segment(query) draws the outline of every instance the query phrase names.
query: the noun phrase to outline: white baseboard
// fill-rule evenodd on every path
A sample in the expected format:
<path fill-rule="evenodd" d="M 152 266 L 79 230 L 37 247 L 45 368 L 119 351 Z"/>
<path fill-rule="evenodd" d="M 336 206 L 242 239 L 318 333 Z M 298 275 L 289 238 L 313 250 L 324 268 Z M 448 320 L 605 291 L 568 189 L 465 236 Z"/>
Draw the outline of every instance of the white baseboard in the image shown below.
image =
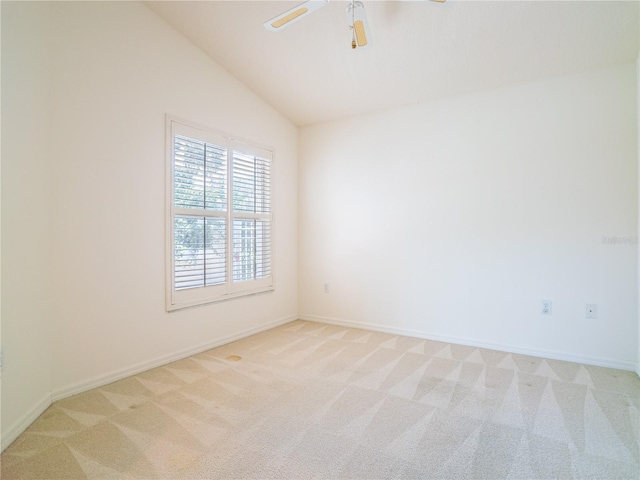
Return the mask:
<path fill-rule="evenodd" d="M 15 441 L 21 433 L 23 433 L 52 403 L 52 398 L 50 393 L 47 393 L 44 397 L 19 418 L 2 433 L 2 437 L 0 443 L 0 451 L 3 451 Z"/>
<path fill-rule="evenodd" d="M 106 385 L 130 376 L 188 357 L 229 343 L 282 325 L 298 319 L 298 315 L 291 315 L 259 326 L 248 329 L 192 347 L 185 349 L 128 367 L 110 372 L 97 377 L 79 382 L 54 390 L 51 396 L 54 402 L 92 389 Z"/>
<path fill-rule="evenodd" d="M 354 328 L 359 328 L 399 335 L 457 344 L 532 356 L 610 368 L 622 370 L 635 371 L 640 377 L 640 368 L 635 362 L 630 362 L 575 355 L 559 352 L 531 349 L 510 345 L 482 342 L 471 339 L 444 335 L 431 334 L 426 332 L 365 322 L 358 322 L 336 318 L 305 314 L 301 314 L 298 319 Z"/>

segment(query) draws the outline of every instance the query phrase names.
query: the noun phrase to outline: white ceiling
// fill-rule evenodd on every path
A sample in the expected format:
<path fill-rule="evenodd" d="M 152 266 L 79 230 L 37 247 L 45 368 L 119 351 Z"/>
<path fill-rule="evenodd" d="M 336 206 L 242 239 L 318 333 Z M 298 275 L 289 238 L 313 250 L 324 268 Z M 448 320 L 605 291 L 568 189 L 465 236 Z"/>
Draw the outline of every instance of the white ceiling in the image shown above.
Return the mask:
<path fill-rule="evenodd" d="M 301 126 L 489 88 L 635 61 L 638 56 L 640 23 L 639 2 L 551 1 L 470 1 L 450 0 L 444 4 L 422 1 L 396 1 L 363 0 L 373 40 L 368 48 L 351 50 L 345 11 L 348 2 L 336 1 L 278 32 L 267 31 L 261 24 L 302 1 L 237 1 L 153 1 L 146 4 L 252 90 L 297 125 Z"/>

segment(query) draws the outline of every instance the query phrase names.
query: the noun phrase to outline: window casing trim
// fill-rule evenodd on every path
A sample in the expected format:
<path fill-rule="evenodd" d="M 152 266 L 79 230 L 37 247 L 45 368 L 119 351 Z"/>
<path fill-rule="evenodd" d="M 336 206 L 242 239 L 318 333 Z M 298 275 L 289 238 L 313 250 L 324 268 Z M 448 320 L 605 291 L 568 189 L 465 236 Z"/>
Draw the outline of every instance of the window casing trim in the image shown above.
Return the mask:
<path fill-rule="evenodd" d="M 166 143 L 165 198 L 165 307 L 168 312 L 180 309 L 273 291 L 275 287 L 275 217 L 274 210 L 275 198 L 273 185 L 275 176 L 274 149 L 171 115 L 166 115 L 165 130 Z M 174 177 L 175 173 L 174 152 L 174 142 L 175 134 L 193 138 L 195 129 L 198 139 L 218 145 L 227 145 L 227 211 L 206 210 L 206 217 L 214 217 L 225 218 L 227 223 L 227 232 L 231 232 L 233 219 L 267 219 L 270 223 L 270 271 L 268 276 L 244 281 L 233 281 L 233 266 L 232 262 L 233 250 L 233 239 L 231 234 L 226 234 L 227 278 L 224 284 L 193 288 L 177 291 L 174 287 L 175 264 L 174 253 L 174 219 L 176 215 L 185 215 L 198 216 L 205 212 L 198 209 L 176 207 L 174 201 Z M 270 167 L 270 211 L 268 215 L 248 212 L 234 212 L 232 196 L 232 162 L 234 151 L 269 159 Z"/>

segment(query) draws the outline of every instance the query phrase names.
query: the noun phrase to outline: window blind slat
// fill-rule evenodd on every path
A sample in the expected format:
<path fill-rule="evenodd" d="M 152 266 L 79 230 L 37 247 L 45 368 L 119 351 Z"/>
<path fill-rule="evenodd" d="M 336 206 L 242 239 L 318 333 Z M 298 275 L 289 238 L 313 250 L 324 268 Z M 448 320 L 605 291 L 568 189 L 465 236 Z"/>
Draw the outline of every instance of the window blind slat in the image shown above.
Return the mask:
<path fill-rule="evenodd" d="M 201 217 L 177 215 L 174 221 L 174 284 L 176 290 L 181 289 L 208 286 L 226 282 L 226 219 L 216 217 Z"/>
<path fill-rule="evenodd" d="M 261 278 L 270 275 L 271 269 L 271 246 L 270 221 L 251 219 L 234 219 L 233 224 L 233 281 L 238 282 Z"/>
<path fill-rule="evenodd" d="M 227 151 L 224 147 L 177 135 L 174 138 L 174 205 L 181 208 L 192 208 L 222 211 L 226 209 L 227 199 L 227 170 L 226 161 Z"/>
<path fill-rule="evenodd" d="M 233 150 L 233 170 L 232 174 L 233 194 L 233 212 L 266 213 L 270 213 L 270 164 L 268 160 L 257 157 Z"/>

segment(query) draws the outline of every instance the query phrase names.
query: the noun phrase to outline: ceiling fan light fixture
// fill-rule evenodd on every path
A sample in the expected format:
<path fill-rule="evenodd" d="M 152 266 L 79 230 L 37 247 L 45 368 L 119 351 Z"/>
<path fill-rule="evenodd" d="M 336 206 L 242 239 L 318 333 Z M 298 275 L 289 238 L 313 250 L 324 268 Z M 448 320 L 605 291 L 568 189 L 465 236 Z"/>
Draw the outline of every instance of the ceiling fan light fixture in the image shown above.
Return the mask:
<path fill-rule="evenodd" d="M 324 6 L 328 3 L 329 0 L 309 0 L 301 4 L 288 10 L 262 24 L 267 30 L 274 31 L 278 31 Z"/>
<path fill-rule="evenodd" d="M 370 44 L 369 33 L 370 31 L 363 2 L 357 1 L 351 1 L 347 7 L 347 20 L 349 27 L 352 31 L 352 48 L 355 48 L 353 41 L 359 47 L 364 47 Z"/>
<path fill-rule="evenodd" d="M 371 42 L 370 30 L 362 1 L 350 0 L 346 9 L 347 21 L 351 35 L 351 45 L 352 49 L 368 46 Z M 311 13 L 326 5 L 330 0 L 308 0 L 300 4 L 263 23 L 263 25 L 267 30 L 274 31 L 278 31 L 288 26 Z M 431 0 L 439 3 L 443 3 L 447 0 Z"/>
<path fill-rule="evenodd" d="M 283 26 L 293 20 L 306 13 L 308 13 L 308 8 L 302 7 L 298 9 L 281 18 L 280 18 L 275 21 L 271 23 L 271 26 L 275 28 L 279 28 Z"/>
<path fill-rule="evenodd" d="M 362 20 L 356 20 L 353 26 L 357 43 L 358 46 L 362 47 L 367 45 L 367 38 L 365 29 L 364 24 Z"/>

